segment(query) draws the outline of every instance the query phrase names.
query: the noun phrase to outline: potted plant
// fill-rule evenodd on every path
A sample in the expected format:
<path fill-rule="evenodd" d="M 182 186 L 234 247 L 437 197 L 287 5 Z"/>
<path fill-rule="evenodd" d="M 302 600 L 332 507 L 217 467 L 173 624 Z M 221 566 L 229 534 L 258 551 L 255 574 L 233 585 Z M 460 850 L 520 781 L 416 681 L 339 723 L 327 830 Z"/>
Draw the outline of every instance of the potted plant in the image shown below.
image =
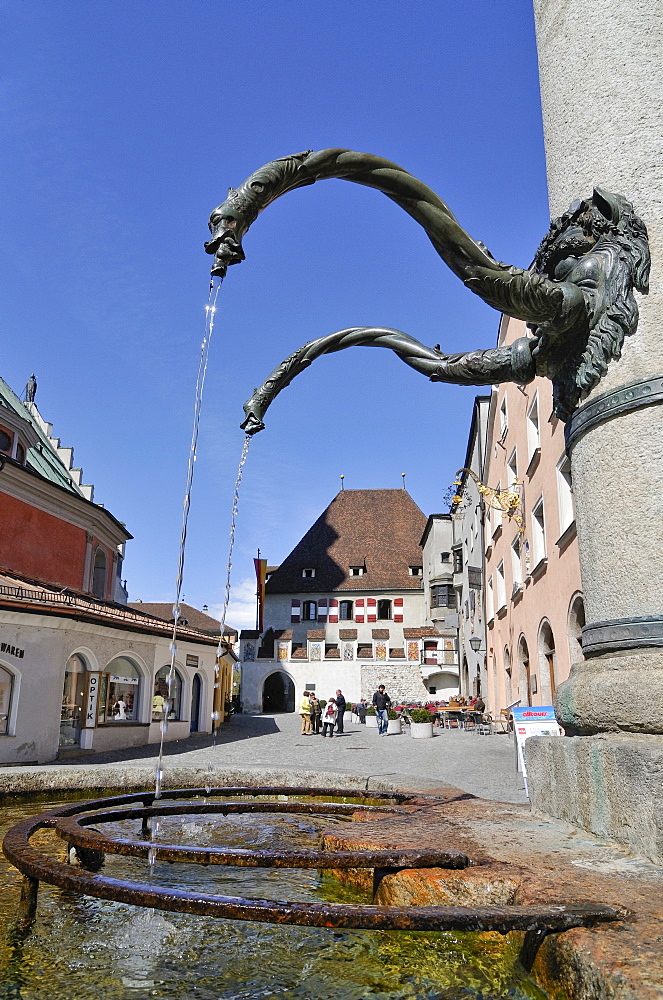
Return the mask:
<path fill-rule="evenodd" d="M 420 708 L 415 708 L 410 711 L 411 722 L 410 729 L 412 738 L 432 738 L 433 734 L 433 716 L 428 709 Z"/>
<path fill-rule="evenodd" d="M 367 708 L 366 717 L 366 727 L 377 729 L 378 727 L 378 722 L 375 707 L 371 705 Z"/>
<path fill-rule="evenodd" d="M 402 730 L 400 716 L 396 711 L 390 708 L 388 711 L 388 718 L 387 735 L 401 734 Z"/>

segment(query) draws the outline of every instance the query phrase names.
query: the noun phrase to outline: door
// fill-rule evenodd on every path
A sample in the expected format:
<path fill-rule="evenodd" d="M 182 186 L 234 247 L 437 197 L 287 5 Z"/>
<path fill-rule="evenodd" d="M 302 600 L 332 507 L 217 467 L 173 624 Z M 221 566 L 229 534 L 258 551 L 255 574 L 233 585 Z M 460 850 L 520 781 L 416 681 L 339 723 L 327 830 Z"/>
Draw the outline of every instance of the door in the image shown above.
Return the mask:
<path fill-rule="evenodd" d="M 192 687 L 192 696 L 190 720 L 190 732 L 197 732 L 199 728 L 199 720 L 201 696 L 201 680 L 199 674 L 194 675 Z"/>

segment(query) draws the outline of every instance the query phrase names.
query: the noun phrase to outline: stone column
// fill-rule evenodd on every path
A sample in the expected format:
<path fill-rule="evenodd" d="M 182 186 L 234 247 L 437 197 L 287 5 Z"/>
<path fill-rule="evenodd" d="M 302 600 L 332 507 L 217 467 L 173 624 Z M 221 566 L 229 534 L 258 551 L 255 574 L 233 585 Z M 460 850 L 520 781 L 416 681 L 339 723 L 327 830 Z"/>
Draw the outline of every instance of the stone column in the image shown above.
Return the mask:
<path fill-rule="evenodd" d="M 620 730 L 663 734 L 663 406 L 663 341 L 663 13 L 659 0 L 534 0 L 551 216 L 558 216 L 573 199 L 589 195 L 595 185 L 627 197 L 648 227 L 652 260 L 650 295 L 639 297 L 640 318 L 637 332 L 625 341 L 622 358 L 616 361 L 567 426 L 587 624 L 582 635 L 586 660 L 559 691 L 558 713 L 567 730 L 583 733 Z"/>

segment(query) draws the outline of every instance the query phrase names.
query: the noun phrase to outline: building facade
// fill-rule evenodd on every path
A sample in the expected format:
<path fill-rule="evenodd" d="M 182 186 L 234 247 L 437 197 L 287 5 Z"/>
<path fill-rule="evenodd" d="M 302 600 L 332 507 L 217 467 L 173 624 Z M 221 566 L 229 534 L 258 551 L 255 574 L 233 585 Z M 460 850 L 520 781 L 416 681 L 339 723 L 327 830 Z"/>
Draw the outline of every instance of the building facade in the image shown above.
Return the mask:
<path fill-rule="evenodd" d="M 486 701 L 494 714 L 519 699 L 522 705 L 552 704 L 556 686 L 568 677 L 572 661 L 582 657 L 580 638 L 584 617 L 570 467 L 565 445 L 564 426 L 552 412 L 552 383 L 538 377 L 526 387 L 507 382 L 493 389 L 489 405 L 483 481 L 491 487 L 521 492 L 520 523 L 484 505 L 485 587 L 485 613 L 487 629 L 487 670 Z M 504 316 L 500 325 L 499 344 L 507 344 L 527 333 L 523 322 Z"/>
<path fill-rule="evenodd" d="M 455 629 L 435 626 L 427 614 L 421 541 L 427 519 L 405 490 L 342 490 L 279 567 L 271 571 L 265 587 L 264 633 L 248 630 L 240 633 L 240 657 L 242 664 L 242 705 L 245 711 L 292 711 L 304 690 L 312 690 L 327 700 L 339 687 L 349 702 L 371 697 L 380 682 L 385 684 L 393 700 L 426 701 L 430 696 L 430 677 L 440 675 L 457 686 L 457 658 L 455 654 Z M 439 665 L 451 668 L 440 674 Z"/>
<path fill-rule="evenodd" d="M 155 742 L 160 739 L 171 654 L 172 624 L 128 607 L 121 572 L 125 543 L 132 535 L 107 509 L 93 502 L 93 487 L 81 485 L 82 470 L 73 468 L 73 448 L 63 448 L 37 410 L 33 388 L 24 403 L 0 379 L 0 703 L 0 764 L 46 762 L 61 754 L 106 750 Z M 213 714 L 222 717 L 228 675 L 232 680 L 231 642 L 222 647 L 222 665 L 217 669 L 219 638 L 189 626 L 178 629 L 175 671 L 166 712 L 165 739 L 178 739 L 196 730 L 211 731 Z"/>

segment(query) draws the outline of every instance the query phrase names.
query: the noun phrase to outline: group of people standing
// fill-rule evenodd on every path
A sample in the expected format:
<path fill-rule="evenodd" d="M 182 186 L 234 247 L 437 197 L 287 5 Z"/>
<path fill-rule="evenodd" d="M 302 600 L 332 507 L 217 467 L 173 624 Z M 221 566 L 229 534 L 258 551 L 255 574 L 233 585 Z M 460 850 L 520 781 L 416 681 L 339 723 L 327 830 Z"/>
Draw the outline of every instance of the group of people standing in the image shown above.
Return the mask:
<path fill-rule="evenodd" d="M 338 688 L 335 695 L 326 702 L 321 702 L 312 691 L 303 691 L 303 696 L 298 710 L 302 720 L 302 735 L 319 735 L 332 737 L 342 735 L 344 731 L 344 716 L 346 709 L 346 699 Z M 381 684 L 373 696 L 372 703 L 377 718 L 379 735 L 386 735 L 388 723 L 388 712 L 391 706 L 391 700 Z M 361 724 L 365 724 L 368 705 L 363 697 L 354 710 L 358 716 Z"/>
<path fill-rule="evenodd" d="M 304 691 L 300 706 L 298 710 L 302 720 L 302 735 L 319 735 L 333 737 L 342 735 L 344 731 L 344 716 L 346 709 L 346 700 L 341 690 L 337 688 L 336 695 L 323 704 L 316 696 L 314 692 Z"/>

